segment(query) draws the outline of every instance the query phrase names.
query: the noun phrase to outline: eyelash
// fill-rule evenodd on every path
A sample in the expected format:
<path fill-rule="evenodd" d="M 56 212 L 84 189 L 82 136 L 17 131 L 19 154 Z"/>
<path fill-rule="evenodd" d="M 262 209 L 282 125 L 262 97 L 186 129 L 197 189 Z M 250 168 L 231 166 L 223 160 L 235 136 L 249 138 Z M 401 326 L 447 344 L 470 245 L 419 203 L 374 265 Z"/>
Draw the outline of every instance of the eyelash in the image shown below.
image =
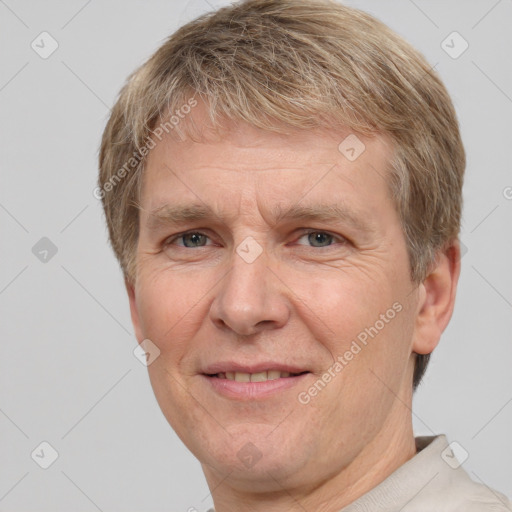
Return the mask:
<path fill-rule="evenodd" d="M 300 235 L 299 239 L 314 233 L 327 235 L 333 238 L 334 242 L 337 240 L 344 245 L 350 242 L 346 238 L 340 235 L 336 235 L 326 231 L 315 229 L 311 229 L 309 230 L 303 231 Z M 166 247 L 173 244 L 176 240 L 182 239 L 186 235 L 196 234 L 204 236 L 211 240 L 209 236 L 201 231 L 191 230 L 175 235 L 171 238 L 166 239 L 162 244 Z M 331 243 L 330 245 L 322 247 L 308 246 L 311 248 L 321 249 L 325 249 L 329 248 L 333 246 Z M 192 247 L 178 246 L 184 249 L 195 249 Z M 195 248 L 200 249 L 206 246 L 199 246 Z"/>

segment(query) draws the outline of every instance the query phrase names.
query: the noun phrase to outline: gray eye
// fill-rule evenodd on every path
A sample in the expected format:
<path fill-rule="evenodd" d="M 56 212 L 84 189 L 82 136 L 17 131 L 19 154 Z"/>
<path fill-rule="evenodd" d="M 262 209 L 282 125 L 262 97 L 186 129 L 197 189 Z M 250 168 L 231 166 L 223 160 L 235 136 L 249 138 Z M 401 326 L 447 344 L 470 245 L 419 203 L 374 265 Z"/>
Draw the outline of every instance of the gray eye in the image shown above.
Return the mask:
<path fill-rule="evenodd" d="M 308 239 L 312 246 L 317 247 L 321 247 L 328 246 L 332 242 L 333 236 L 327 233 L 323 232 L 312 232 L 308 234 L 307 233 Z M 328 243 L 326 245 L 326 242 L 330 242 Z"/>
<path fill-rule="evenodd" d="M 188 233 L 178 237 L 182 240 L 185 247 L 197 247 L 204 246 L 206 242 L 207 236 L 200 233 Z M 186 240 L 189 240 L 191 245 L 187 244 Z"/>

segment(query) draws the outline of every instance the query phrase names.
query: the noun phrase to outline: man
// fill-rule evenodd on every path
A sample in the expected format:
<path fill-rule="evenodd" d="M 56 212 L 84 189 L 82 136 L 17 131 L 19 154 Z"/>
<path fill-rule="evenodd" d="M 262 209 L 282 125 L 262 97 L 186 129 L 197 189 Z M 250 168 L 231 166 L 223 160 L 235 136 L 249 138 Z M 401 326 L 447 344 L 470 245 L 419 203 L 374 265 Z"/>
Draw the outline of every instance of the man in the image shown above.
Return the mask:
<path fill-rule="evenodd" d="M 460 464 L 448 463 L 455 457 L 445 436 L 414 438 L 411 415 L 412 395 L 452 314 L 460 268 L 459 234 L 465 157 L 454 109 L 444 86 L 423 57 L 391 30 L 367 14 L 332 2 L 305 0 L 249 0 L 208 14 L 179 29 L 127 82 L 114 108 L 102 139 L 98 195 L 103 201 L 112 246 L 124 273 L 137 340 L 147 354 L 149 375 L 158 403 L 173 429 L 201 463 L 218 512 L 252 511 L 512 511 L 507 497 L 471 480 Z"/>

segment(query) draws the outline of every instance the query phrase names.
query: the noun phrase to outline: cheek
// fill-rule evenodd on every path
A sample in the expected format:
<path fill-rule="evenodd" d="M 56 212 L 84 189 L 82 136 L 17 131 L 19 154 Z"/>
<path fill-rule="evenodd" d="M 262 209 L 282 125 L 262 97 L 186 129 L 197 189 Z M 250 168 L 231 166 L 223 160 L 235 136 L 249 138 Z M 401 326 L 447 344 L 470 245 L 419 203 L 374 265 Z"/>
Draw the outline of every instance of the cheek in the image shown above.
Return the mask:
<path fill-rule="evenodd" d="M 393 298 L 393 291 L 388 283 L 379 281 L 378 276 L 368 274 L 364 275 L 352 269 L 338 270 L 313 274 L 312 278 L 291 280 L 287 282 L 296 295 L 296 306 L 301 308 L 303 318 L 311 318 L 311 329 L 316 323 L 323 332 L 320 338 L 327 342 L 334 348 L 339 348 L 338 353 L 343 353 L 347 344 L 366 328 L 371 326 L 379 319 L 379 315 L 391 307 L 396 298 Z"/>
<path fill-rule="evenodd" d="M 167 273 L 160 273 L 142 282 L 137 292 L 137 303 L 141 328 L 144 336 L 157 344 L 163 355 L 176 354 L 181 352 L 186 344 L 192 339 L 200 324 L 206 302 L 205 291 L 211 288 L 198 279 L 196 287 L 192 276 L 171 276 Z"/>
<path fill-rule="evenodd" d="M 390 304 L 385 304 L 383 310 L 376 309 L 367 317 L 367 321 L 344 347 L 345 351 L 343 355 L 346 362 L 337 384 L 336 397 L 344 415 L 352 416 L 353 420 L 363 430 L 369 433 L 379 427 L 385 419 L 397 397 L 410 388 L 411 383 L 406 383 L 404 379 L 407 375 L 412 331 L 409 313 L 405 305 L 395 302 L 396 309 Z M 387 323 L 380 318 L 382 313 Z M 373 413 L 368 417 L 368 410 Z"/>
<path fill-rule="evenodd" d="M 404 301 L 403 296 L 389 281 L 373 279 L 351 279 L 347 275 L 346 279 L 315 279 L 315 286 L 304 287 L 298 295 L 308 297 L 303 312 L 314 311 L 314 315 L 308 313 L 312 320 L 309 327 L 315 339 L 321 342 L 328 351 L 330 356 L 324 371 L 330 371 L 336 375 L 332 388 L 342 404 L 354 404 L 355 408 L 352 412 L 357 416 L 357 404 L 372 404 L 378 409 L 386 403 L 389 393 L 386 386 L 392 389 L 398 389 L 409 359 L 413 327 L 409 302 Z"/>

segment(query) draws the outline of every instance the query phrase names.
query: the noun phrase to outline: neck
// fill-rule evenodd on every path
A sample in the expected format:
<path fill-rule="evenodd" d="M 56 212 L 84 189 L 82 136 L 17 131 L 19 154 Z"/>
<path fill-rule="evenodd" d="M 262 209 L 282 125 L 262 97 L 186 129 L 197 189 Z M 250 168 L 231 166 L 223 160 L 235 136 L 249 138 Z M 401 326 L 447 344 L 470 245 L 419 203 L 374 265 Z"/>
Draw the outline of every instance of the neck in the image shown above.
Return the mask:
<path fill-rule="evenodd" d="M 231 486 L 229 476 L 221 476 L 211 468 L 203 467 L 208 484 L 212 492 L 216 512 L 237 512 L 242 509 L 258 512 L 276 512 L 284 510 L 291 512 L 304 512 L 304 510 L 314 510 L 318 512 L 338 512 L 378 485 L 392 473 L 416 454 L 416 450 L 412 424 L 411 410 L 412 395 L 408 404 L 396 399 L 390 414 L 380 430 L 352 461 L 339 472 L 318 482 L 317 475 L 312 475 L 308 481 L 298 482 L 293 486 L 284 487 L 279 491 L 251 493 L 240 492 L 235 486 Z"/>

